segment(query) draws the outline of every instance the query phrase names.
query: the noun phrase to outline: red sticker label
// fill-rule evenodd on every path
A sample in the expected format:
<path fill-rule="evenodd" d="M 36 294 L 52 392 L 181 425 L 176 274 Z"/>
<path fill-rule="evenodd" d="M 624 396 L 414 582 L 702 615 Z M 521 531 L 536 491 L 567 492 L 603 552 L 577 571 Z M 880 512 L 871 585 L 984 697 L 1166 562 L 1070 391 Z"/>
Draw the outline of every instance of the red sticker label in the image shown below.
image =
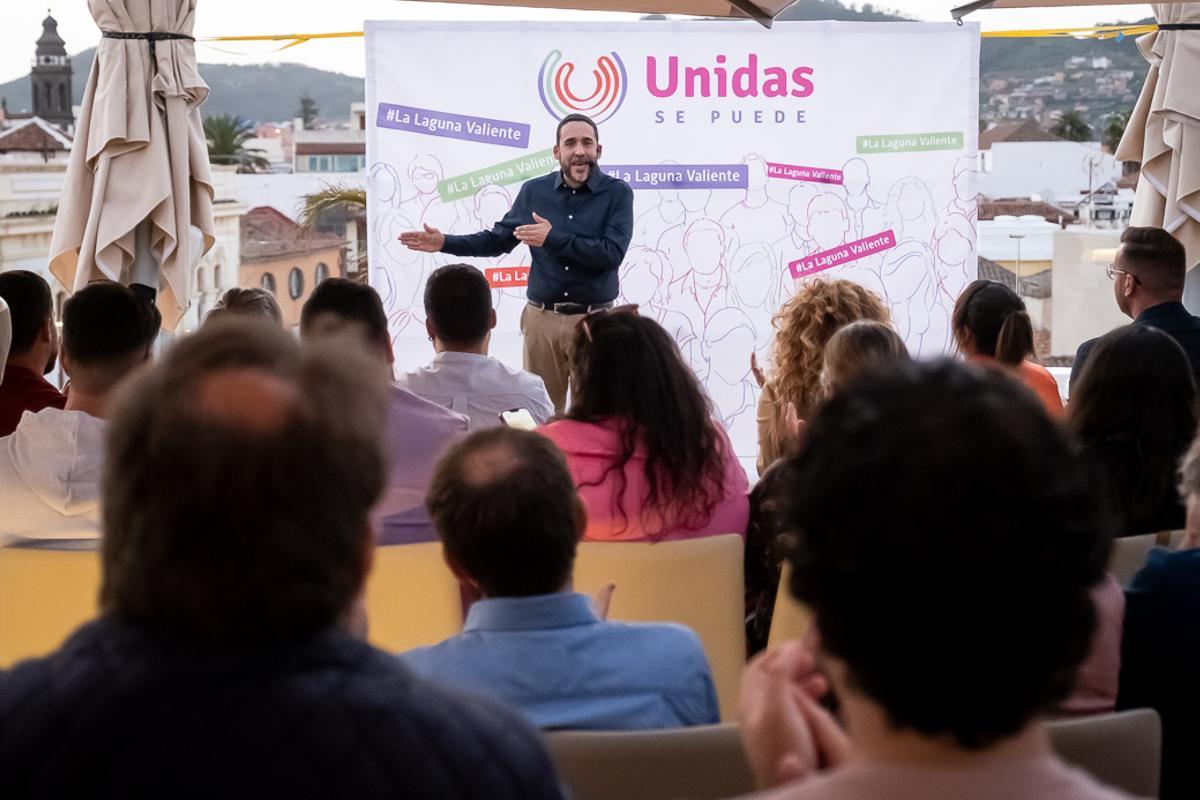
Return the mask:
<path fill-rule="evenodd" d="M 526 266 L 516 266 L 514 267 L 493 268 L 485 270 L 485 276 L 492 288 L 510 288 L 527 286 L 530 267 Z"/>

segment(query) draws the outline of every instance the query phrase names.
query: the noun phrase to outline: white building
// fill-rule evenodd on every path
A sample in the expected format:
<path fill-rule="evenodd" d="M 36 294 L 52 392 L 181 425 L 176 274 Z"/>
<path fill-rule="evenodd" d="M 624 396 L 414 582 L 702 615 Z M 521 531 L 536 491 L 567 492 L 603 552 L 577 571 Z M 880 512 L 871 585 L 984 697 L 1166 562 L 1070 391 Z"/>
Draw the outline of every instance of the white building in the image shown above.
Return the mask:
<path fill-rule="evenodd" d="M 1075 203 L 1107 183 L 1116 183 L 1122 176 L 1121 164 L 1112 155 L 1104 153 L 1098 143 L 1082 143 L 1060 140 L 1056 141 L 1004 141 L 992 143 L 988 149 L 980 151 L 980 164 L 977 183 L 980 194 L 993 198 L 1037 196 L 1049 202 Z"/>

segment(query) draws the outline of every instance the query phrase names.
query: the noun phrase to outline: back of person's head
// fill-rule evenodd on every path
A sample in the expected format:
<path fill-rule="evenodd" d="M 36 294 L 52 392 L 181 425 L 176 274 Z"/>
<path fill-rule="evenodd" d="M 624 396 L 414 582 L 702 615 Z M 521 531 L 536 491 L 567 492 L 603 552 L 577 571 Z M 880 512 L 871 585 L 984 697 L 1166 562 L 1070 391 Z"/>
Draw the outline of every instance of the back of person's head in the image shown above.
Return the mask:
<path fill-rule="evenodd" d="M 427 280 L 424 295 L 424 308 L 433 335 L 449 346 L 460 347 L 475 345 L 487 337 L 494 324 L 491 288 L 485 276 L 475 267 L 465 264 L 452 264 L 440 267 L 433 271 Z"/>
<path fill-rule="evenodd" d="M 802 414 L 820 398 L 824 351 L 829 340 L 839 328 L 858 320 L 868 320 L 885 323 L 890 322 L 890 315 L 882 300 L 871 291 L 852 281 L 816 279 L 799 287 L 793 296 L 783 304 L 772 320 L 776 333 L 772 348 L 772 367 L 771 380 L 777 396 L 782 402 L 793 402 Z"/>
<path fill-rule="evenodd" d="M 570 419 L 594 423 L 613 417 L 620 421 L 620 452 L 608 469 L 617 475 L 617 510 L 627 523 L 641 512 L 643 520 L 648 522 L 651 536 L 676 523 L 696 528 L 706 524 L 721 497 L 725 458 L 732 457 L 715 427 L 710 404 L 692 369 L 685 363 L 674 340 L 657 322 L 627 310 L 595 313 L 582 319 L 574 336 L 572 362 L 572 403 L 566 416 Z M 647 492 L 643 509 L 623 508 L 624 480 L 622 469 L 637 451 L 644 453 Z"/>
<path fill-rule="evenodd" d="M 836 391 L 859 376 L 873 372 L 892 362 L 909 360 L 909 353 L 901 337 L 888 324 L 869 320 L 859 320 L 841 328 L 831 337 L 824 351 L 823 380 L 828 391 Z"/>
<path fill-rule="evenodd" d="M 34 344 L 42 328 L 53 319 L 54 309 L 50 286 L 39 274 L 25 270 L 0 271 L 0 298 L 5 300 L 9 308 L 11 331 L 10 356 L 26 354 Z"/>
<path fill-rule="evenodd" d="M 1089 356 L 1072 391 L 1067 411 L 1067 424 L 1082 443 L 1098 479 L 1106 489 L 1100 492 L 1122 524 L 1134 524 L 1174 497 L 1175 471 L 1180 459 L 1197 430 L 1197 389 L 1187 356 L 1171 335 L 1149 326 L 1127 325 L 1101 337 Z"/>
<path fill-rule="evenodd" d="M 805 445 L 787 476 L 791 527 L 796 533 L 791 591 L 813 610 L 822 651 L 845 664 L 848 687 L 882 707 L 892 727 L 931 737 L 948 736 L 965 748 L 983 748 L 1014 734 L 1072 691 L 1077 668 L 1090 648 L 1095 618 L 1090 591 L 1104 576 L 1110 543 L 1109 532 L 1086 480 L 1083 462 L 1068 436 L 1046 415 L 1036 397 L 1003 373 L 948 361 L 898 363 L 860 379 L 829 399 L 809 421 Z"/>
<path fill-rule="evenodd" d="M 563 455 L 549 439 L 532 432 L 500 427 L 479 431 L 453 447 L 437 465 L 425 502 L 445 549 L 448 562 L 487 597 L 515 597 L 548 594 L 562 590 L 571 579 L 577 543 L 586 525 L 586 515 Z"/>
<path fill-rule="evenodd" d="M 103 484 L 102 607 L 107 612 L 189 637 L 220 643 L 254 643 L 306 635 L 335 623 L 354 602 L 369 568 L 372 540 L 368 512 L 380 494 L 386 470 L 380 441 L 385 407 L 385 383 L 364 354 L 341 348 L 316 346 L 301 352 L 295 338 L 265 321 L 230 318 L 205 327 L 174 345 L 160 362 L 121 387 L 107 437 L 107 457 Z"/>
<path fill-rule="evenodd" d="M 331 278 L 320 282 L 302 308 L 300 326 L 302 337 L 306 340 L 335 336 L 358 335 L 375 348 L 388 354 L 390 359 L 391 349 L 387 318 L 381 299 L 373 287 L 345 278 Z"/>
<path fill-rule="evenodd" d="M 952 313 L 951 326 L 956 340 L 963 352 L 991 357 L 1004 364 L 1017 366 L 1034 353 L 1033 327 L 1022 299 L 1009 287 L 996 281 L 976 280 L 968 285 L 959 296 Z"/>
<path fill-rule="evenodd" d="M 235 287 L 226 291 L 206 317 L 206 323 L 232 315 L 242 315 L 261 318 L 281 326 L 283 322 L 282 312 L 276 299 L 272 293 L 260 287 Z"/>
<path fill-rule="evenodd" d="M 118 382 L 148 359 L 158 327 L 158 321 L 150 305 L 142 300 L 128 287 L 114 282 L 104 281 L 90 284 L 68 299 L 63 307 L 62 340 L 63 366 L 70 378 L 72 387 L 90 395 L 107 394 Z"/>
<path fill-rule="evenodd" d="M 1187 272 L 1187 260 L 1185 248 L 1181 242 L 1165 230 L 1158 227 L 1128 227 L 1122 232 L 1119 253 L 1120 267 L 1132 272 L 1141 286 L 1156 297 L 1178 300 L 1182 298 Z"/>

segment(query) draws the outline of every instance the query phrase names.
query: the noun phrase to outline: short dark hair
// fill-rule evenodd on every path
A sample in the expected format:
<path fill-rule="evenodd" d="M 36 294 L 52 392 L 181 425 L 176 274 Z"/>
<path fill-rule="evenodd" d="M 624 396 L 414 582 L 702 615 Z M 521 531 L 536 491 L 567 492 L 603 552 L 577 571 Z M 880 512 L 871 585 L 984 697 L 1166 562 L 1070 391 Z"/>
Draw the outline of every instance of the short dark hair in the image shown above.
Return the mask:
<path fill-rule="evenodd" d="M 112 386 L 146 359 L 158 331 L 158 320 L 151 305 L 138 297 L 129 287 L 110 281 L 101 281 L 87 285 L 66 301 L 63 308 L 62 348 L 71 371 L 71 380 L 96 393 L 108 391 Z"/>
<path fill-rule="evenodd" d="M 1129 324 L 1102 336 L 1090 353 L 1073 388 L 1067 410 L 1067 426 L 1078 438 L 1094 478 L 1096 501 L 1108 507 L 1121 535 L 1157 531 L 1163 523 L 1163 510 L 1176 506 L 1181 520 L 1185 509 L 1176 489 L 1176 470 L 1198 428 L 1197 389 L 1189 361 L 1181 346 L 1167 333 L 1150 326 Z"/>
<path fill-rule="evenodd" d="M 300 324 L 301 332 L 306 336 L 315 332 L 313 326 L 318 317 L 329 314 L 343 321 L 363 324 L 368 339 L 379 346 L 386 347 L 390 341 L 387 318 L 381 299 L 374 288 L 346 278 L 332 277 L 320 282 L 302 308 Z"/>
<path fill-rule="evenodd" d="M 1121 234 L 1121 255 L 1141 282 L 1154 292 L 1171 293 L 1183 291 L 1187 272 L 1187 256 L 1183 244 L 1170 233 L 1159 227 L 1128 227 Z"/>
<path fill-rule="evenodd" d="M 572 575 L 577 543 L 586 525 L 586 516 L 564 456 L 550 440 L 533 432 L 497 427 L 475 433 L 452 448 L 437 465 L 425 502 L 448 556 L 477 581 L 484 594 L 493 597 L 518 597 L 552 593 L 561 590 Z"/>
<path fill-rule="evenodd" d="M 53 300 L 49 284 L 39 275 L 27 270 L 0 271 L 0 295 L 9 305 L 12 332 L 9 356 L 27 353 L 36 340 L 38 332 L 54 314 Z"/>
<path fill-rule="evenodd" d="M 1013 289 L 999 282 L 988 280 L 976 280 L 968 285 L 959 296 L 953 309 L 951 323 L 956 339 L 969 332 L 977 352 L 1011 366 L 1016 366 L 1034 353 L 1033 327 L 1024 302 Z"/>
<path fill-rule="evenodd" d="M 1090 648 L 1095 617 L 1090 591 L 1103 578 L 1111 543 L 1109 531 L 1089 489 L 1082 460 L 1070 439 L 1046 414 L 1036 397 L 999 370 L 944 361 L 898 363 L 853 382 L 823 405 L 808 423 L 805 446 L 786 478 L 791 529 L 796 532 L 791 590 L 814 611 L 822 648 L 846 664 L 850 683 L 884 709 L 892 725 L 928 736 L 950 735 L 964 748 L 983 748 L 1014 734 L 1073 690 L 1077 668 Z"/>
<path fill-rule="evenodd" d="M 225 292 L 207 316 L 206 321 L 220 318 L 232 314 L 255 315 L 274 322 L 279 325 L 283 324 L 282 312 L 276 299 L 272 293 L 261 287 L 234 287 Z"/>
<path fill-rule="evenodd" d="M 452 264 L 437 268 L 427 279 L 424 295 L 424 306 L 427 317 L 431 322 L 438 337 L 445 342 L 455 345 L 468 345 L 482 340 L 490 331 L 490 313 L 492 309 L 491 287 L 483 273 L 476 268 L 466 264 Z"/>
<path fill-rule="evenodd" d="M 559 122 L 556 129 L 556 145 L 561 143 L 561 133 L 563 128 L 568 124 L 572 122 L 583 122 L 588 124 L 592 127 L 596 142 L 599 143 L 598 127 L 594 120 L 584 114 L 576 113 L 572 113 L 563 117 Z"/>
<path fill-rule="evenodd" d="M 368 513 L 382 491 L 386 469 L 380 443 L 386 402 L 385 381 L 364 353 L 316 346 L 301 351 L 293 336 L 261 320 L 230 318 L 205 327 L 175 344 L 158 364 L 121 388 L 107 435 L 107 457 L 103 482 L 102 607 L 107 612 L 203 640 L 228 643 L 259 643 L 309 634 L 334 624 L 348 609 L 364 581 L 371 538 Z"/>

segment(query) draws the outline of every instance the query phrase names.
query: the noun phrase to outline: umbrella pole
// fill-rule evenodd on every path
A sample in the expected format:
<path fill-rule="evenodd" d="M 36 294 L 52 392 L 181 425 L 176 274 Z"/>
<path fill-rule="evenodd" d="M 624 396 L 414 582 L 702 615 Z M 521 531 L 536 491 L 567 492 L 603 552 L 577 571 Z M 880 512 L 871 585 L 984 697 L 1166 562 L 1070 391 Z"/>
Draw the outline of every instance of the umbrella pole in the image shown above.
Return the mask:
<path fill-rule="evenodd" d="M 129 270 L 129 286 L 137 295 L 151 304 L 155 302 L 160 279 L 160 268 L 150 249 L 150 234 L 152 223 L 149 219 L 144 219 L 135 230 L 135 247 L 134 258 Z"/>

